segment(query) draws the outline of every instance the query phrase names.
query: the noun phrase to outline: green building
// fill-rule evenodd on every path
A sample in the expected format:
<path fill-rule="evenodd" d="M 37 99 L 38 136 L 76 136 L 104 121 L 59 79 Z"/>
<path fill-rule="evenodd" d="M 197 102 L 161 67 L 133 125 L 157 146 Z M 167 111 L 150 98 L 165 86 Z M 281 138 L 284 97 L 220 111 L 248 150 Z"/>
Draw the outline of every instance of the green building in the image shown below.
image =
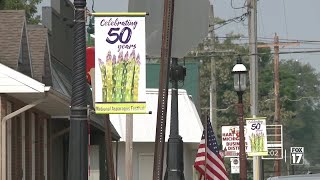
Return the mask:
<path fill-rule="evenodd" d="M 179 83 L 179 89 L 185 89 L 190 96 L 191 96 L 194 103 L 199 113 L 200 111 L 200 94 L 199 90 L 200 80 L 200 64 L 196 62 L 189 62 L 185 64 L 185 66 L 187 70 L 187 74 L 184 83 Z M 160 63 L 148 63 L 146 67 L 146 84 L 147 88 L 159 88 Z M 171 83 L 169 83 L 169 88 L 171 88 Z"/>

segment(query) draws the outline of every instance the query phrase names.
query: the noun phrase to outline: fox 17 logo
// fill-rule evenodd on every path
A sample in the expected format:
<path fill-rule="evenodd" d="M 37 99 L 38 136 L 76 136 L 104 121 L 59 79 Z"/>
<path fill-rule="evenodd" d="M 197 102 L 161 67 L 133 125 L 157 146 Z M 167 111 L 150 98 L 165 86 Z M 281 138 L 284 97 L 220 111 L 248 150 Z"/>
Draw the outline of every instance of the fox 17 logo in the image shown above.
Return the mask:
<path fill-rule="evenodd" d="M 291 147 L 291 151 L 290 152 L 291 156 L 290 157 L 290 161 L 291 165 L 303 165 L 304 163 L 304 147 Z"/>

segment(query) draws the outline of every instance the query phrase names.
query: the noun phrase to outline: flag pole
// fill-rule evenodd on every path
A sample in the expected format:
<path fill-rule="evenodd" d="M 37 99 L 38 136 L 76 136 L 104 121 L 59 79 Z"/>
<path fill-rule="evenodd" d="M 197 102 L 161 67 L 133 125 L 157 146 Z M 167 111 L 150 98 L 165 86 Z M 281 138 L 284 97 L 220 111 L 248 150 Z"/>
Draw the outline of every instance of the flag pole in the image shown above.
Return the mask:
<path fill-rule="evenodd" d="M 205 179 L 206 180 L 207 180 L 207 146 L 208 148 L 207 143 L 207 139 L 208 125 L 208 120 L 209 116 L 207 114 L 207 118 L 205 120 L 205 177 L 204 175 Z"/>

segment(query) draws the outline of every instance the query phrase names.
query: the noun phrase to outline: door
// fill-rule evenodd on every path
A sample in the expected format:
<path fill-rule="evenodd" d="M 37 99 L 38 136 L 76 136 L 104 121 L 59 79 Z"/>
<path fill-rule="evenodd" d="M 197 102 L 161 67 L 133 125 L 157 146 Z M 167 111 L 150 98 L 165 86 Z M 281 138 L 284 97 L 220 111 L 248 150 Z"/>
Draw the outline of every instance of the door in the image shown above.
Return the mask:
<path fill-rule="evenodd" d="M 139 154 L 139 172 L 139 180 L 148 180 L 152 179 L 153 173 L 153 165 L 154 157 L 153 153 L 143 153 Z"/>

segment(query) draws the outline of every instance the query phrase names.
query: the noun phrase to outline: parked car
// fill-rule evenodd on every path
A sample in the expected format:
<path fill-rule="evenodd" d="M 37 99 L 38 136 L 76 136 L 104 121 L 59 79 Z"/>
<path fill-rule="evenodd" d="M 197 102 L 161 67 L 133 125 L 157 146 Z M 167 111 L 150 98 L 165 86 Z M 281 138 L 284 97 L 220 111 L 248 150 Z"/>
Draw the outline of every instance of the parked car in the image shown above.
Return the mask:
<path fill-rule="evenodd" d="M 270 177 L 266 180 L 319 180 L 320 178 L 320 174 L 303 174 L 301 175 L 296 175 L 282 176 L 274 177 Z"/>

